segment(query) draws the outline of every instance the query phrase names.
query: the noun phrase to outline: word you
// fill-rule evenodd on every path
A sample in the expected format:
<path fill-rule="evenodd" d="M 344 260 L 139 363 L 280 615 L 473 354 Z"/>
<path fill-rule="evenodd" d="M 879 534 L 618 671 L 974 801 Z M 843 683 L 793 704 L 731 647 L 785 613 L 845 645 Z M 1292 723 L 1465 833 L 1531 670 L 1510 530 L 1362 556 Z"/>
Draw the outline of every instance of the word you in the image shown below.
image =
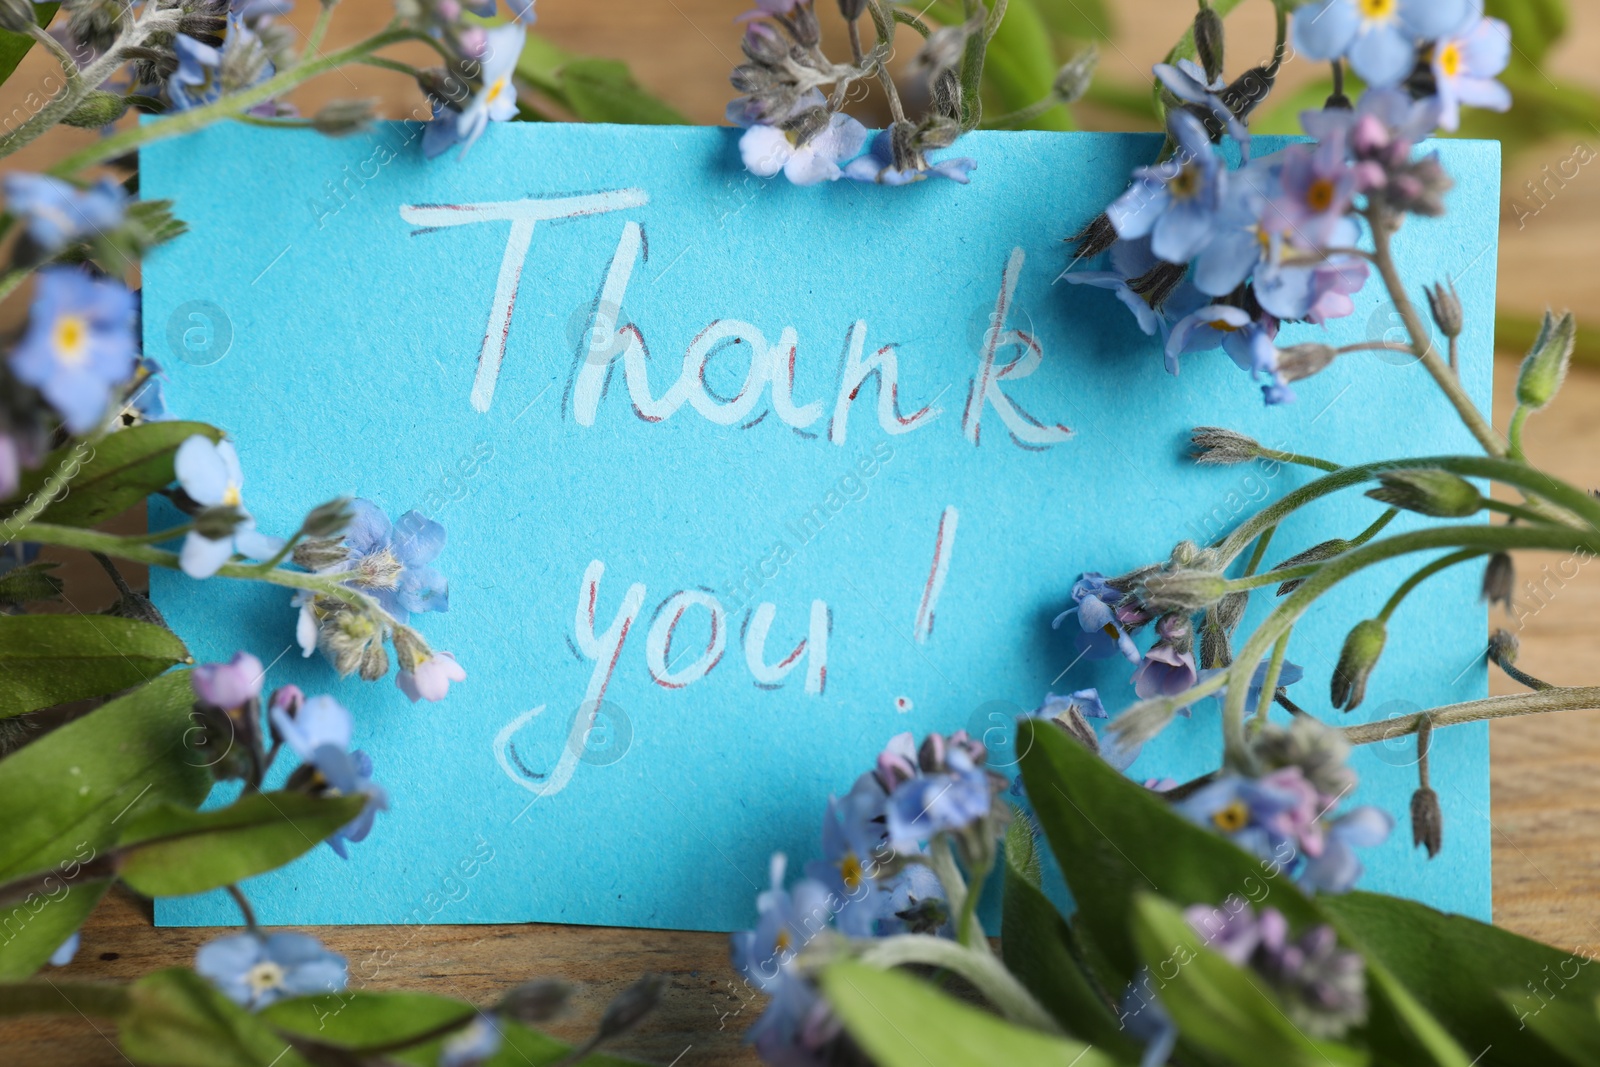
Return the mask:
<path fill-rule="evenodd" d="M 866 321 L 850 325 L 831 407 L 821 398 L 800 405 L 794 398 L 794 369 L 800 339 L 793 327 L 785 327 L 772 344 L 758 327 L 738 320 L 716 319 L 689 341 L 677 380 L 657 396 L 651 383 L 645 337 L 637 324 L 616 322 L 644 243 L 641 224 L 627 220 L 595 304 L 586 354 L 578 361 L 568 397 L 578 425 L 593 426 L 613 364 L 620 361 L 634 414 L 645 423 L 662 423 L 687 405 L 715 425 L 752 427 L 768 413 L 803 434 L 826 417 L 825 437 L 837 446 L 846 443 L 849 413 L 869 379 L 877 382 L 876 417 L 884 433 L 906 434 L 932 423 L 942 412 L 930 403 L 908 416 L 901 413 L 899 403 L 899 363 L 892 343 L 868 353 Z M 624 189 L 580 196 L 464 204 L 401 205 L 400 217 L 424 233 L 448 227 L 489 223 L 510 223 L 470 397 L 473 409 L 488 412 L 505 356 L 521 280 L 538 222 L 611 213 L 646 206 L 650 197 L 641 189 Z M 1068 439 L 1073 432 L 1063 425 L 1040 422 L 1006 394 L 1002 385 L 1032 376 L 1043 362 L 1043 348 L 1031 334 L 1005 327 L 1025 258 L 1022 249 L 1014 249 L 1004 270 L 994 312 L 980 346 L 962 420 L 963 438 L 977 446 L 984 414 L 991 407 L 1016 443 L 1023 448 L 1044 449 Z M 748 352 L 749 366 L 739 391 L 730 399 L 715 395 L 705 384 L 706 365 L 715 354 L 736 348 Z M 769 392 L 770 409 L 756 411 Z M 1004 362 L 1000 356 L 1013 350 L 1018 354 Z"/>

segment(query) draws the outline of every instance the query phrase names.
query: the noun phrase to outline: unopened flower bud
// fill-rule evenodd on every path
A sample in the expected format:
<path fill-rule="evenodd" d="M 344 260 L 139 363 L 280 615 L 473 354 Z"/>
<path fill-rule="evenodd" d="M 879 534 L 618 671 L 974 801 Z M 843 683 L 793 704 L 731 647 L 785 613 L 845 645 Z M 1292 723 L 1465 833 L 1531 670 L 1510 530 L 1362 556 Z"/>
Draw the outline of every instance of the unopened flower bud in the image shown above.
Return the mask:
<path fill-rule="evenodd" d="M 167 626 L 164 616 L 147 596 L 136 592 L 130 592 L 121 595 L 115 603 L 105 610 L 103 614 L 114 617 L 131 619 L 163 627 Z"/>
<path fill-rule="evenodd" d="M 1358 624 L 1348 635 L 1332 677 L 1331 688 L 1331 700 L 1334 706 L 1347 712 L 1353 710 L 1363 702 L 1368 679 L 1380 658 L 1386 643 L 1387 634 L 1386 625 L 1382 620 L 1370 619 Z"/>
<path fill-rule="evenodd" d="M 749 23 L 741 40 L 741 47 L 747 57 L 754 63 L 766 67 L 774 67 L 783 62 L 790 52 L 790 45 L 781 34 L 768 23 L 759 21 Z"/>
<path fill-rule="evenodd" d="M 968 38 L 968 28 L 962 25 L 940 27 L 932 33 L 912 61 L 914 69 L 924 77 L 931 79 L 938 76 L 941 72 L 957 67 L 962 61 Z"/>
<path fill-rule="evenodd" d="M 1069 737 L 1096 755 L 1100 755 L 1100 746 L 1098 737 L 1078 704 L 1072 701 L 1066 701 L 1061 709 L 1052 719 Z"/>
<path fill-rule="evenodd" d="M 1214 81 L 1222 76 L 1225 59 L 1225 29 L 1221 16 L 1208 5 L 1203 5 L 1196 17 L 1193 27 L 1194 42 L 1208 81 Z"/>
<path fill-rule="evenodd" d="M 1508 611 L 1512 609 L 1512 601 L 1515 578 L 1515 567 L 1510 555 L 1503 551 L 1492 554 L 1486 566 L 1482 586 L 1482 598 L 1490 604 L 1501 603 Z"/>
<path fill-rule="evenodd" d="M 1150 610 L 1159 614 L 1176 613 L 1189 614 L 1209 608 L 1227 595 L 1227 581 L 1221 574 L 1209 571 L 1180 569 L 1148 577 L 1141 584 L 1139 599 Z"/>
<path fill-rule="evenodd" d="M 907 923 L 908 931 L 913 934 L 932 934 L 944 927 L 951 919 L 947 903 L 939 897 L 927 897 L 917 901 L 911 908 L 895 913 L 896 917 Z"/>
<path fill-rule="evenodd" d="M 207 507 L 194 516 L 194 531 L 207 540 L 218 541 L 231 538 L 237 529 L 245 520 L 245 515 L 240 509 L 230 506 Z"/>
<path fill-rule="evenodd" d="M 277 688 L 271 695 L 269 701 L 269 712 L 278 713 L 292 720 L 298 715 L 305 698 L 302 690 L 292 684 Z M 285 740 L 278 728 L 277 715 L 269 714 L 268 723 L 274 742 L 281 742 Z"/>
<path fill-rule="evenodd" d="M 946 770 L 946 742 L 944 737 L 937 733 L 929 733 L 918 750 L 918 764 L 923 773 L 928 774 L 940 773 Z"/>
<path fill-rule="evenodd" d="M 664 978 L 656 975 L 646 975 L 621 993 L 606 1007 L 599 1024 L 596 1036 L 599 1041 L 609 1040 L 630 1030 L 659 1005 L 665 984 Z"/>
<path fill-rule="evenodd" d="M 1203 426 L 1194 428 L 1191 435 L 1192 457 L 1195 463 L 1202 465 L 1231 465 L 1250 461 L 1262 456 L 1262 446 L 1254 439 L 1225 428 Z"/>
<path fill-rule="evenodd" d="M 1344 539 L 1331 539 L 1285 560 L 1273 570 L 1293 569 L 1310 564 L 1323 562 L 1341 554 L 1351 548 L 1351 542 Z M 1290 594 L 1303 583 L 1304 579 L 1296 579 L 1281 583 L 1276 594 L 1281 597 Z"/>
<path fill-rule="evenodd" d="M 798 44 L 804 49 L 816 48 L 821 42 L 821 30 L 814 8 L 809 4 L 798 4 L 790 13 L 789 18 Z"/>
<path fill-rule="evenodd" d="M 1107 730 L 1116 748 L 1127 751 L 1134 751 L 1163 731 L 1176 715 L 1178 707 L 1171 699 L 1159 697 L 1134 704 L 1112 721 Z"/>
<path fill-rule="evenodd" d="M 1448 280 L 1442 284 L 1425 288 L 1432 316 L 1441 333 L 1448 339 L 1454 339 L 1459 337 L 1464 327 L 1464 313 L 1459 296 L 1452 282 Z"/>
<path fill-rule="evenodd" d="M 1484 507 L 1485 501 L 1478 489 L 1465 479 L 1448 471 L 1424 469 L 1392 471 L 1379 475 L 1380 487 L 1366 492 L 1368 497 L 1394 507 L 1438 518 L 1464 518 L 1474 515 Z"/>
<path fill-rule="evenodd" d="M 1287 383 L 1299 381 L 1319 373 L 1333 363 L 1338 357 L 1338 352 L 1332 346 L 1320 343 L 1303 343 L 1280 349 L 1278 355 L 1278 371 Z"/>
<path fill-rule="evenodd" d="M 853 21 L 860 18 L 866 9 L 866 0 L 838 0 L 841 15 L 848 21 Z"/>
<path fill-rule="evenodd" d="M 341 538 L 326 538 L 303 541 L 294 548 L 291 559 L 298 565 L 313 572 L 324 570 L 346 561 L 350 555 L 349 550 Z"/>
<path fill-rule="evenodd" d="M 324 503 L 312 509 L 302 523 L 301 530 L 306 537 L 313 539 L 329 539 L 343 534 L 354 519 L 351 498 L 343 497 Z"/>
<path fill-rule="evenodd" d="M 1520 642 L 1515 634 L 1503 628 L 1499 628 L 1491 635 L 1488 654 L 1492 661 L 1503 666 L 1514 665 L 1520 653 Z"/>
<path fill-rule="evenodd" d="M 1571 312 L 1565 312 L 1559 320 L 1547 311 L 1537 339 L 1523 363 L 1517 385 L 1517 399 L 1520 404 L 1535 411 L 1542 409 L 1552 401 L 1564 382 L 1576 341 L 1576 322 Z"/>
<path fill-rule="evenodd" d="M 359 674 L 364 681 L 376 681 L 382 678 L 388 673 L 389 667 L 388 655 L 381 641 L 373 641 L 365 647 L 359 665 Z"/>
<path fill-rule="evenodd" d="M 1091 44 L 1061 66 L 1052 84 L 1052 92 L 1056 100 L 1064 104 L 1076 103 L 1087 93 L 1098 65 L 1099 54 L 1096 46 Z"/>
<path fill-rule="evenodd" d="M 13 33 L 26 34 L 37 23 L 33 4 L 27 0 L 0 0 L 0 27 Z"/>
<path fill-rule="evenodd" d="M 75 109 L 61 120 L 64 124 L 80 128 L 97 129 L 115 122 L 125 115 L 129 106 L 127 97 L 121 94 L 96 89 L 90 91 Z"/>
<path fill-rule="evenodd" d="M 1411 813 L 1414 847 L 1426 847 L 1430 859 L 1435 858 L 1442 848 L 1442 811 L 1437 793 L 1429 787 L 1421 787 L 1414 793 L 1411 802 Z"/>
<path fill-rule="evenodd" d="M 565 982 L 551 979 L 527 982 L 514 988 L 504 997 L 495 1010 L 497 1014 L 511 1018 L 528 1025 L 535 1025 L 549 1020 L 564 1008 L 573 989 Z"/>
<path fill-rule="evenodd" d="M 343 136 L 361 131 L 370 126 L 376 115 L 378 101 L 374 99 L 348 99 L 331 101 L 315 114 L 311 121 L 314 129 L 329 136 Z"/>

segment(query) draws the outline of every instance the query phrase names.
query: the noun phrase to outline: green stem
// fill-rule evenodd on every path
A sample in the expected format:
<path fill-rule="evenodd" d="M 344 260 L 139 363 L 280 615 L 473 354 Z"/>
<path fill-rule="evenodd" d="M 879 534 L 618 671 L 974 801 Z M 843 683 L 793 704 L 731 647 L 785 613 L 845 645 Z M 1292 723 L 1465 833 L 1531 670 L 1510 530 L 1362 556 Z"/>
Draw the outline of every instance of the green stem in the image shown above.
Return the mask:
<path fill-rule="evenodd" d="M 992 866 L 992 862 L 973 872 L 957 923 L 957 939 L 960 943 L 969 947 L 978 947 L 980 942 L 986 951 L 988 943 L 984 930 L 976 918 L 976 909 L 988 874 Z"/>
<path fill-rule="evenodd" d="M 1513 548 L 1600 552 L 1600 531 L 1590 532 L 1554 527 L 1527 528 L 1460 525 L 1413 531 L 1358 548 L 1326 562 L 1319 573 L 1305 580 L 1257 629 L 1227 672 L 1213 677 L 1212 681 L 1223 680 L 1228 690 L 1223 709 L 1223 724 L 1229 763 L 1243 768 L 1251 764 L 1244 731 L 1244 708 L 1250 676 L 1274 642 L 1295 623 L 1318 598 L 1340 582 L 1368 566 L 1411 553 L 1444 548 L 1477 548 L 1489 551 Z"/>
<path fill-rule="evenodd" d="M 1279 462 L 1308 467 L 1328 472 L 1332 472 L 1342 469 L 1343 465 L 1316 457 L 1295 453 L 1276 450 L 1263 447 L 1259 452 L 1262 457 Z"/>
<path fill-rule="evenodd" d="M 90 145 L 59 162 L 48 173 L 57 177 L 69 177 L 86 168 L 158 141 L 192 132 L 221 119 L 232 118 L 319 75 L 360 59 L 383 47 L 426 36 L 407 28 L 392 26 L 373 37 L 344 49 L 302 62 L 255 86 L 227 95 L 208 105 L 176 113 L 153 122 L 125 130 Z"/>
<path fill-rule="evenodd" d="M 181 570 L 179 553 L 150 547 L 143 537 L 123 537 L 94 530 L 40 523 L 23 525 L 18 535 L 19 540 L 96 552 L 137 563 Z M 262 573 L 258 565 L 227 563 L 216 572 L 217 576 L 245 580 L 257 580 L 276 585 L 331 596 L 364 610 L 382 611 L 369 596 L 340 583 L 338 576 L 327 577 L 305 572 L 276 569 Z"/>
<path fill-rule="evenodd" d="M 1432 576 L 1458 564 L 1479 557 L 1482 551 L 1470 549 L 1449 554 L 1426 565 L 1401 584 L 1385 604 L 1378 616 L 1379 621 L 1387 623 L 1394 612 L 1412 591 Z"/>
<path fill-rule="evenodd" d="M 929 843 L 928 864 L 944 888 L 945 898 L 953 913 L 959 914 L 965 912 L 968 895 L 968 887 L 955 860 L 948 841 L 943 836 L 937 836 Z"/>
<path fill-rule="evenodd" d="M 1552 516 L 1540 513 L 1527 507 L 1508 502 L 1492 499 L 1486 499 L 1484 505 L 1486 509 L 1513 517 L 1528 523 L 1549 525 L 1552 521 Z"/>
<path fill-rule="evenodd" d="M 862 963 L 881 968 L 912 965 L 941 967 L 960 975 L 1011 1021 L 1050 1034 L 1062 1034 L 1060 1026 L 1017 979 L 993 955 L 949 940 L 921 935 L 898 935 L 872 941 L 860 957 Z"/>
<path fill-rule="evenodd" d="M 1509 426 L 1508 436 L 1509 440 L 1508 456 L 1519 461 L 1525 459 L 1522 443 L 1523 430 L 1531 410 L 1524 405 L 1519 404 L 1515 410 Z"/>
<path fill-rule="evenodd" d="M 1286 630 L 1279 638 L 1274 648 L 1263 683 L 1256 712 L 1256 721 L 1261 724 L 1265 724 L 1276 694 L 1290 636 L 1292 631 Z"/>
<path fill-rule="evenodd" d="M 59 98 L 54 98 L 17 129 L 0 138 L 0 157 L 9 156 L 41 135 L 75 110 L 93 87 L 85 83 L 78 67 L 70 53 L 41 27 L 33 24 L 28 30 L 30 36 L 47 49 L 60 67 L 66 82 L 66 88 Z"/>
<path fill-rule="evenodd" d="M 318 52 L 329 28 L 334 11 L 338 4 L 338 0 L 323 0 L 322 9 L 314 25 L 307 38 L 306 47 L 306 52 L 313 54 Z"/>
<path fill-rule="evenodd" d="M 1374 204 L 1367 213 L 1374 242 L 1374 262 L 1411 339 L 1411 349 L 1457 411 L 1464 424 L 1491 457 L 1504 458 L 1507 451 L 1492 426 L 1484 418 L 1457 378 L 1434 350 L 1428 333 L 1404 286 L 1392 255 L 1392 215 L 1380 205 Z"/>
<path fill-rule="evenodd" d="M 1600 687 L 1551 688 L 1531 693 L 1495 697 L 1442 707 L 1431 711 L 1344 728 L 1344 736 L 1353 745 L 1371 744 L 1416 733 L 1425 719 L 1430 721 L 1435 728 L 1487 720 L 1571 710 L 1590 710 L 1600 708 Z"/>
<path fill-rule="evenodd" d="M 1277 526 L 1271 526 L 1266 529 L 1257 540 L 1255 549 L 1247 565 L 1245 578 L 1255 574 L 1263 561 L 1266 552 L 1277 530 Z"/>
<path fill-rule="evenodd" d="M 1343 468 L 1293 491 L 1247 520 L 1216 545 L 1225 563 L 1232 560 L 1267 527 L 1276 525 L 1293 512 L 1323 497 L 1374 478 L 1382 472 L 1410 469 L 1441 469 L 1465 476 L 1500 481 L 1541 497 L 1581 517 L 1592 526 L 1600 529 L 1600 502 L 1587 494 L 1523 463 L 1494 457 L 1436 456 L 1389 460 Z"/>
<path fill-rule="evenodd" d="M 1264 586 L 1300 580 L 1319 571 L 1326 561 L 1305 564 L 1292 568 L 1278 567 L 1257 577 L 1253 575 L 1261 553 L 1260 548 L 1252 558 L 1250 567 L 1244 577 L 1229 581 L 1228 586 L 1230 592 L 1246 591 Z M 1343 551 L 1348 551 L 1367 543 L 1387 526 L 1400 512 L 1392 507 L 1348 543 Z M 1273 526 L 1268 532 L 1277 529 Z"/>

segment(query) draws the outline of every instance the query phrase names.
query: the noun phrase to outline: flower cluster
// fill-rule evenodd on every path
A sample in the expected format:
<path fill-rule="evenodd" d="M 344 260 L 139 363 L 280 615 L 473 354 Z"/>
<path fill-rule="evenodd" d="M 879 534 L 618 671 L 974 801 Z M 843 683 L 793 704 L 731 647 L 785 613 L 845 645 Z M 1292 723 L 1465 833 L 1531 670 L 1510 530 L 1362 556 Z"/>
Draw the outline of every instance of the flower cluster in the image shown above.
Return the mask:
<path fill-rule="evenodd" d="M 1367 1013 L 1365 963 L 1359 953 L 1339 947 L 1337 932 L 1329 925 L 1314 926 L 1292 939 L 1288 922 L 1278 910 L 1269 907 L 1256 911 L 1244 898 L 1233 895 L 1216 908 L 1200 904 L 1187 909 L 1184 916 L 1209 947 L 1234 964 L 1251 969 L 1277 996 L 1291 1022 L 1313 1038 L 1338 1038 L 1365 1021 Z"/>
<path fill-rule="evenodd" d="M 1301 51 L 1316 58 L 1347 59 L 1371 86 L 1354 109 L 1338 95 L 1323 112 L 1306 112 L 1302 124 L 1317 143 L 1293 145 L 1269 156 L 1249 158 L 1247 136 L 1224 88 L 1193 63 L 1158 68 L 1158 75 L 1180 104 L 1170 112 L 1167 158 L 1135 173 L 1132 186 L 1080 235 L 1081 257 L 1109 251 L 1109 269 L 1066 273 L 1067 282 L 1109 289 L 1132 311 L 1142 332 L 1162 338 L 1167 369 L 1176 375 L 1185 356 L 1219 349 L 1260 384 L 1268 405 L 1293 401 L 1292 382 L 1322 370 L 1331 359 L 1290 359 L 1276 342 L 1287 324 L 1319 325 L 1350 314 L 1370 271 L 1358 247 L 1363 223 L 1393 228 L 1404 214 L 1440 215 L 1450 179 L 1434 156 L 1414 160 L 1413 148 L 1437 126 L 1455 129 L 1461 102 L 1504 109 L 1510 99 L 1495 79 L 1509 58 L 1509 37 L 1502 23 L 1483 17 L 1481 1 L 1321 0 L 1294 13 L 1294 37 Z M 1244 165 L 1230 170 L 1214 141 L 1228 131 L 1239 141 Z"/>
<path fill-rule="evenodd" d="M 363 750 L 351 749 L 353 722 L 349 712 L 329 695 L 308 698 L 293 684 L 276 689 L 267 701 L 272 749 L 265 751 L 261 723 L 261 693 L 265 672 L 258 658 L 240 650 L 229 662 L 199 665 L 190 676 L 196 699 L 192 713 L 196 727 L 187 738 L 217 780 L 242 779 L 250 789 L 259 789 L 278 752 L 286 745 L 302 763 L 287 779 L 285 789 L 317 796 L 364 796 L 368 799 L 360 815 L 327 837 L 328 844 L 342 858 L 347 857 L 346 842 L 362 842 L 371 831 L 377 812 L 388 808 L 387 793 L 372 780 L 372 760 Z"/>
<path fill-rule="evenodd" d="M 840 9 L 848 24 L 853 61 L 843 64 L 830 61 L 821 48 L 822 37 L 813 0 L 759 0 L 741 43 L 747 61 L 733 71 L 731 82 L 743 94 L 727 107 L 728 120 L 747 129 L 739 143 L 745 168 L 761 178 L 781 173 L 795 185 L 812 185 L 841 178 L 886 185 L 904 185 L 939 176 L 965 184 L 976 162 L 969 158 L 928 159 L 928 153 L 952 146 L 963 131 L 962 90 L 957 70 L 969 35 L 981 30 L 949 26 L 932 34 L 914 63 L 926 79 L 930 101 L 929 113 L 916 123 L 906 118 L 896 89 L 884 66 L 891 52 L 893 24 L 879 25 L 878 43 L 869 51 L 863 49 L 858 23 L 868 6 L 860 0 L 840 0 Z M 879 77 L 891 98 L 895 122 L 875 135 L 841 109 L 853 84 L 872 77 Z"/>
<path fill-rule="evenodd" d="M 351 502 L 351 521 L 340 537 L 309 539 L 294 548 L 294 561 L 319 576 L 337 578 L 341 585 L 370 597 L 374 610 L 325 594 L 302 592 L 293 599 L 299 610 L 297 640 L 305 657 L 320 647 L 342 676 L 359 672 L 366 681 L 386 675 L 389 664 L 383 643 L 386 636 L 392 639 L 399 662 L 398 686 L 412 701 L 444 699 L 450 683 L 465 681 L 466 674 L 450 652 L 434 652 L 408 624 L 412 613 L 448 610 L 448 580 L 430 565 L 443 549 L 446 535 L 442 525 L 413 510 L 403 515 L 396 526 L 371 502 L 359 498 Z"/>
<path fill-rule="evenodd" d="M 1363 805 L 1332 819 L 1329 814 L 1358 784 L 1354 773 L 1347 765 L 1348 745 L 1340 735 L 1307 717 L 1300 717 L 1287 728 L 1268 723 L 1254 742 L 1253 753 L 1261 772 L 1257 777 L 1227 772 L 1176 804 L 1176 810 L 1193 822 L 1221 834 L 1274 869 L 1284 871 L 1308 890 L 1340 894 L 1353 888 L 1364 869 L 1355 850 L 1382 845 L 1393 829 L 1394 819 L 1379 808 Z"/>
<path fill-rule="evenodd" d="M 830 798 L 823 821 L 822 858 L 807 865 L 804 878 L 785 888 L 786 857 L 773 856 L 770 889 L 759 896 L 757 927 L 732 935 L 732 961 L 751 987 L 772 998 L 748 1037 L 766 1062 L 797 1064 L 833 1063 L 847 1039 L 796 957 L 818 937 L 877 938 L 912 933 L 949 937 L 954 933 L 947 889 L 932 867 L 932 849 L 953 846 L 973 877 L 973 892 L 996 855 L 996 843 L 1010 817 L 1010 807 L 994 801 L 1006 780 L 984 768 L 986 753 L 982 745 L 961 732 L 946 737 L 931 733 L 919 748 L 910 733 L 895 736 L 879 756 L 875 769 L 861 775 L 843 798 Z"/>

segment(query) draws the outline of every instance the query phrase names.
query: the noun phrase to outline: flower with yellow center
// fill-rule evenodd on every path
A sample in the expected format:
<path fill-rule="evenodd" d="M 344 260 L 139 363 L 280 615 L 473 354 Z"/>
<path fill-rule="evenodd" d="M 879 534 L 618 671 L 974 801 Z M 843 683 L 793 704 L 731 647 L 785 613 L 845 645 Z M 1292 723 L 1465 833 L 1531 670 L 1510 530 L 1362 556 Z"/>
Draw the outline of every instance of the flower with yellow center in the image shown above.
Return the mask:
<path fill-rule="evenodd" d="M 1389 22 L 1398 17 L 1399 0 L 1358 0 L 1358 4 L 1362 17 L 1369 22 Z"/>
<path fill-rule="evenodd" d="M 53 337 L 57 359 L 63 366 L 74 367 L 82 366 L 88 360 L 88 343 L 90 335 L 89 325 L 82 316 L 73 314 L 61 315 L 54 326 Z"/>
<path fill-rule="evenodd" d="M 1212 815 L 1212 821 L 1217 828 L 1225 833 L 1236 833 L 1248 825 L 1250 818 L 1250 809 L 1242 800 L 1235 800 Z"/>

